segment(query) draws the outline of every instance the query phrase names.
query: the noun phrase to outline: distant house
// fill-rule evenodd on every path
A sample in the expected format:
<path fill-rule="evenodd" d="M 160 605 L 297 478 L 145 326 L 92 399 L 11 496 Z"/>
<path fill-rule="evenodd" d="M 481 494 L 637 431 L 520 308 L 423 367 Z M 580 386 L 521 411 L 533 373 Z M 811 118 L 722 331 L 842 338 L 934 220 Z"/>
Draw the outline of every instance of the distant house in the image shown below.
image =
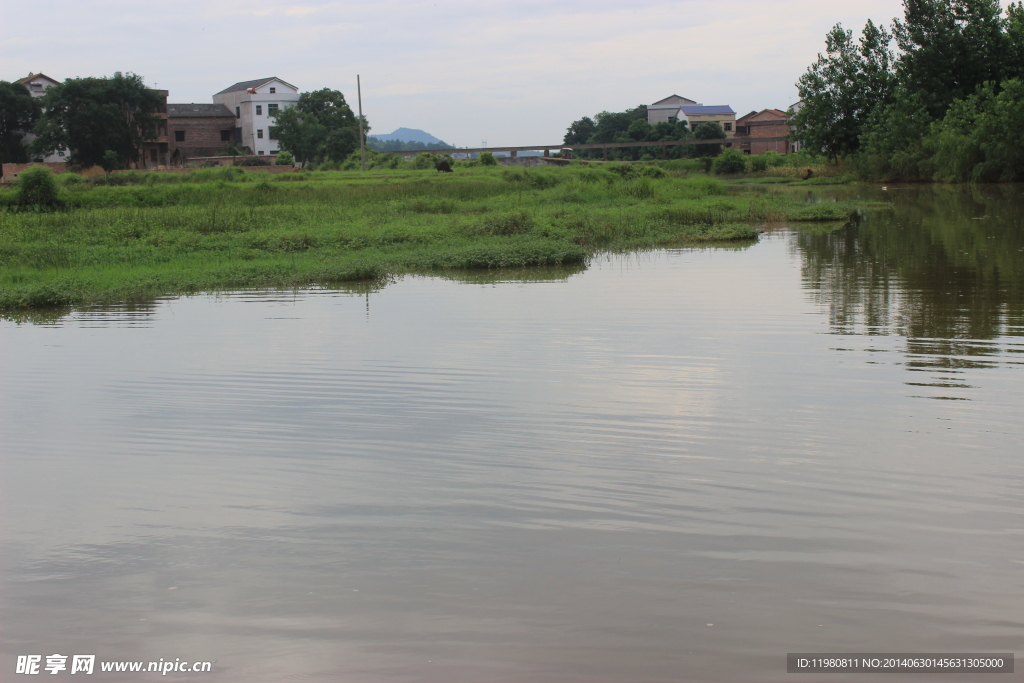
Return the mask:
<path fill-rule="evenodd" d="M 273 118 L 279 110 L 296 105 L 299 99 L 298 88 L 276 77 L 239 82 L 212 96 L 214 103 L 225 106 L 235 117 L 235 141 L 239 146 L 249 147 L 256 155 L 274 155 L 280 151 L 280 145 L 273 135 Z"/>
<path fill-rule="evenodd" d="M 167 101 L 169 90 L 151 90 L 160 99 L 155 115 L 157 119 L 155 132 L 155 137 L 142 143 L 140 151 L 140 160 L 136 165 L 144 168 L 170 165 L 168 133 L 168 106 Z"/>
<path fill-rule="evenodd" d="M 677 119 L 679 108 L 685 105 L 699 105 L 699 103 L 684 97 L 674 94 L 647 106 L 648 122 L 651 125 L 661 122 L 675 122 Z"/>
<path fill-rule="evenodd" d="M 241 148 L 241 129 L 236 127 L 236 118 L 234 113 L 222 104 L 176 104 L 172 103 L 168 105 L 168 142 L 171 165 L 182 165 L 187 157 L 208 156 L 215 156 L 233 143 Z"/>
<path fill-rule="evenodd" d="M 20 79 L 14 82 L 24 85 L 32 97 L 36 98 L 43 97 L 48 89 L 56 85 L 60 85 L 60 81 L 47 76 L 41 73 L 33 73 L 24 78 Z M 59 163 L 67 161 L 68 154 L 67 150 L 59 150 L 53 154 L 46 156 L 38 156 L 33 160 L 48 163 Z M 26 133 L 22 139 L 22 143 L 27 146 L 37 137 L 31 133 Z"/>
<path fill-rule="evenodd" d="M 788 112 L 791 116 L 795 116 L 804 106 L 804 102 L 801 100 L 789 106 Z M 802 148 L 802 141 L 797 140 L 790 143 L 790 150 L 794 153 L 799 152 Z"/>
<path fill-rule="evenodd" d="M 686 105 L 680 107 L 677 114 L 677 120 L 688 122 L 691 130 L 695 130 L 700 124 L 708 122 L 713 123 L 720 123 L 727 139 L 735 136 L 735 113 L 729 105 L 714 105 L 710 106 L 696 105 Z"/>
<path fill-rule="evenodd" d="M 790 115 L 786 112 L 776 109 L 765 109 L 758 112 L 752 111 L 736 121 L 737 136 L 753 138 L 748 143 L 741 143 L 741 149 L 744 153 L 753 154 L 763 154 L 768 151 L 774 151 L 785 155 L 789 149 L 789 144 L 786 140 L 778 141 L 759 141 L 758 138 L 786 137 L 791 132 L 788 124 Z"/>

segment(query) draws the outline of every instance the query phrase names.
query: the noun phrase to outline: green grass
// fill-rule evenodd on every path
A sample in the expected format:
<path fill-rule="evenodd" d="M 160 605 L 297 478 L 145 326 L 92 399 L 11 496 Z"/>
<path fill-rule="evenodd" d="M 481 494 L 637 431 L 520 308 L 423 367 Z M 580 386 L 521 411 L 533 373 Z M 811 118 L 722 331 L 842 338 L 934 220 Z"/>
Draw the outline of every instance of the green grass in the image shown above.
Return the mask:
<path fill-rule="evenodd" d="M 61 178 L 63 211 L 47 213 L 17 210 L 11 189 L 0 190 L 0 310 L 139 301 L 162 295 L 257 287 L 299 287 L 353 281 L 383 280 L 403 274 L 578 264 L 582 267 L 594 252 L 757 240 L 756 224 L 768 221 L 844 219 L 856 208 L 844 203 L 810 204 L 792 193 L 772 193 L 763 188 L 732 188 L 710 177 L 633 177 L 590 166 L 524 170 L 519 168 L 461 168 L 451 175 L 432 171 L 310 172 L 274 176 L 209 169 L 189 174 L 134 174 L 110 184 L 67 177 Z"/>

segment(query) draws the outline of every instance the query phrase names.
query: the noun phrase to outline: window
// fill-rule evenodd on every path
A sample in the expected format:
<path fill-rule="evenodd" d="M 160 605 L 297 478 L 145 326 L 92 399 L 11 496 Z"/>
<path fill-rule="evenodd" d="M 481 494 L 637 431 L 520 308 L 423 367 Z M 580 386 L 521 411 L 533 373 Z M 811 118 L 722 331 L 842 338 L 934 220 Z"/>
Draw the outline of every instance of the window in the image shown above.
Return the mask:
<path fill-rule="evenodd" d="M 185 142 L 185 130 L 176 130 L 174 133 L 176 142 Z"/>
<path fill-rule="evenodd" d="M 269 90 L 270 94 L 275 94 L 276 92 L 276 87 L 270 87 Z"/>
<path fill-rule="evenodd" d="M 232 138 L 233 129 L 220 130 L 220 138 L 222 142 L 230 142 Z"/>
<path fill-rule="evenodd" d="M 268 138 L 272 140 L 277 138 L 276 137 L 276 131 L 275 127 L 268 127 Z"/>
<path fill-rule="evenodd" d="M 264 151 L 260 150 L 258 151 L 258 155 L 264 155 Z"/>
<path fill-rule="evenodd" d="M 274 155 L 278 154 L 279 150 L 275 149 L 270 150 L 270 155 Z"/>
<path fill-rule="evenodd" d="M 239 118 L 240 118 L 240 107 L 236 107 L 236 119 Z"/>
<path fill-rule="evenodd" d="M 278 112 L 279 105 L 275 103 L 271 103 L 267 105 L 268 116 L 276 116 Z"/>
<path fill-rule="evenodd" d="M 256 115 L 262 115 L 262 106 L 260 105 L 256 105 Z"/>
<path fill-rule="evenodd" d="M 155 149 L 150 149 L 150 158 L 153 163 L 157 162 L 157 150 Z"/>
<path fill-rule="evenodd" d="M 726 122 L 723 124 L 725 132 L 726 131 L 732 131 L 732 123 L 730 122 Z"/>
<path fill-rule="evenodd" d="M 262 139 L 263 139 L 264 135 L 263 134 L 263 129 L 258 129 L 257 132 L 257 138 Z"/>

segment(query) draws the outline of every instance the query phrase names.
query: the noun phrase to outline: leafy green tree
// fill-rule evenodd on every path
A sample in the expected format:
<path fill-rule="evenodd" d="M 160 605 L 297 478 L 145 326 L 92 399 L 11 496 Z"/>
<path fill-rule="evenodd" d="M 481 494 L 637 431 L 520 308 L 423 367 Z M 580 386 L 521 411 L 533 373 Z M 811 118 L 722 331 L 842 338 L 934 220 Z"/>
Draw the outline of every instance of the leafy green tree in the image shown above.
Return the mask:
<path fill-rule="evenodd" d="M 350 108 L 341 92 L 325 88 L 317 91 L 302 93 L 296 105 L 279 111 L 275 119 L 275 135 L 283 148 L 291 152 L 299 162 L 313 161 L 318 163 L 326 159 L 342 162 L 354 151 L 359 148 L 359 120 Z M 364 117 L 364 136 L 370 129 Z"/>
<path fill-rule="evenodd" d="M 294 165 L 294 158 L 292 154 L 286 150 L 280 152 L 276 157 L 276 165 Z"/>
<path fill-rule="evenodd" d="M 694 132 L 694 138 L 700 140 L 720 140 L 726 138 L 725 133 L 721 125 L 716 122 L 703 122 L 697 126 Z M 694 152 L 699 156 L 710 156 L 717 155 L 721 150 L 721 144 L 707 144 L 703 145 L 694 145 Z"/>
<path fill-rule="evenodd" d="M 636 119 L 631 123 L 626 132 L 633 141 L 639 141 L 650 140 L 653 130 L 651 126 L 646 119 Z"/>
<path fill-rule="evenodd" d="M 901 82 L 910 94 L 918 94 L 924 99 L 929 115 L 939 119 L 954 100 L 968 97 L 983 83 L 1002 80 L 1004 59 L 1009 55 L 1011 44 L 1004 30 L 1006 26 L 999 0 L 904 0 L 904 19 L 894 21 L 893 32 L 901 53 L 896 70 Z M 1015 16 L 1021 15 L 1018 7 Z"/>
<path fill-rule="evenodd" d="M 60 149 L 71 149 L 70 161 L 81 166 L 109 166 L 107 151 L 113 152 L 118 166 L 125 167 L 138 160 L 143 142 L 156 138 L 157 112 L 162 102 L 156 92 L 146 87 L 141 76 L 117 72 L 111 77 L 69 79 L 50 88 L 42 99 L 43 112 L 33 130 L 38 137 L 32 142 L 32 150 L 39 155 L 51 154 Z"/>
<path fill-rule="evenodd" d="M 39 105 L 22 84 L 0 81 L 0 163 L 24 163 L 28 161 L 28 154 L 23 142 L 23 136 L 31 130 L 40 113 Z"/>
<path fill-rule="evenodd" d="M 593 120 L 589 117 L 585 116 L 579 120 L 573 122 L 569 127 L 563 139 L 563 144 L 587 144 L 596 132 L 597 128 Z"/>
<path fill-rule="evenodd" d="M 1019 181 L 1024 179 L 1024 141 L 1019 133 L 1024 127 L 1024 83 L 1017 78 L 1003 82 L 999 89 L 992 83 L 979 87 L 975 94 L 953 103 L 926 141 L 927 147 L 934 151 L 932 162 L 936 176 L 943 180 L 993 182 Z"/>
<path fill-rule="evenodd" d="M 874 109 L 865 124 L 860 140 L 861 149 L 855 164 L 863 174 L 872 177 L 885 177 L 902 178 L 910 180 L 923 179 L 930 174 L 926 164 L 928 153 L 924 147 L 924 139 L 934 120 L 921 93 L 909 94 L 903 86 L 897 86 L 891 103 Z"/>
<path fill-rule="evenodd" d="M 1011 2 L 1008 6 L 1006 12 L 1006 29 L 1007 51 L 1003 58 L 1003 71 L 1005 79 L 1024 79 L 1024 2 Z"/>
<path fill-rule="evenodd" d="M 889 33 L 869 20 L 865 26 L 858 44 L 854 42 L 852 32 L 838 24 L 826 35 L 826 55 L 819 54 L 817 61 L 798 79 L 797 88 L 803 106 L 792 121 L 796 136 L 808 147 L 833 159 L 853 153 L 858 149 L 865 123 L 876 106 L 884 106 L 891 101 L 895 78 L 893 72 L 893 55 L 889 45 L 891 38 Z"/>

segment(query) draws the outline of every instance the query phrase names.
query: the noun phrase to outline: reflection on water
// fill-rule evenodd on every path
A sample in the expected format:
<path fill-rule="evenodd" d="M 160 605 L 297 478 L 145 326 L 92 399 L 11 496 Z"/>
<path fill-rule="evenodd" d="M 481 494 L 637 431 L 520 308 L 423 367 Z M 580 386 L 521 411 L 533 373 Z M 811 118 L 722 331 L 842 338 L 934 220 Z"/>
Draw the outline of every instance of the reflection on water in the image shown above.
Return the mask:
<path fill-rule="evenodd" d="M 803 261 L 803 283 L 827 312 L 833 333 L 874 337 L 899 336 L 903 362 L 908 370 L 929 374 L 927 379 L 907 380 L 907 386 L 962 389 L 973 388 L 962 381 L 963 370 L 1022 363 L 1024 327 L 1024 190 L 1020 186 L 964 187 L 891 187 L 892 210 L 865 213 L 852 223 L 830 231 L 799 230 L 793 245 Z M 967 394 L 952 395 L 941 391 L 928 394 L 932 398 L 968 398 Z"/>
<path fill-rule="evenodd" d="M 1022 651 L 1024 465 L 1020 460 L 1021 242 L 1017 189 L 973 191 L 917 188 L 893 191 L 893 210 L 867 214 L 854 225 L 770 232 L 748 249 L 671 250 L 599 257 L 586 269 L 412 277 L 373 286 L 198 296 L 28 320 L 0 320 L 0 671 L 12 672 L 16 654 L 95 653 L 100 660 L 212 660 L 216 681 L 784 681 L 786 651 Z"/>

